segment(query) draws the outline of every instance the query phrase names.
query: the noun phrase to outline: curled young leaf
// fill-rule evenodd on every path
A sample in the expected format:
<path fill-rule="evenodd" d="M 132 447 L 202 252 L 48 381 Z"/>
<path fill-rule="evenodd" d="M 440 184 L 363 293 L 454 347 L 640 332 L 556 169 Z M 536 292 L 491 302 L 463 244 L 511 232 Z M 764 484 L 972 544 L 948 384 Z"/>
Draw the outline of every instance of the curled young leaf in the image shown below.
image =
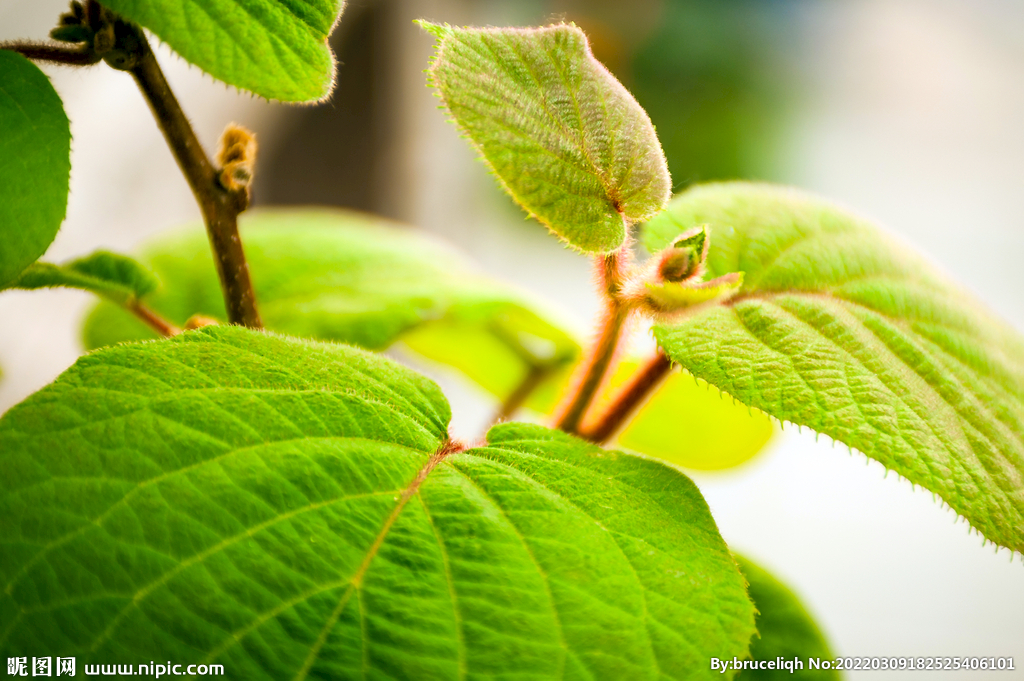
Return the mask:
<path fill-rule="evenodd" d="M 698 277 L 704 273 L 709 244 L 706 226 L 702 225 L 679 237 L 667 248 L 657 255 L 657 270 L 659 278 L 664 281 L 673 282 L 679 282 Z"/>
<path fill-rule="evenodd" d="M 63 287 L 86 290 L 108 299 L 118 305 L 123 306 L 140 299 L 157 289 L 159 283 L 153 274 L 135 260 L 126 256 L 105 251 L 97 251 L 91 255 L 59 265 L 37 262 L 24 271 L 9 287 L 29 290 L 42 288 Z"/>
<path fill-rule="evenodd" d="M 491 429 L 486 443 L 468 451 L 446 439 L 450 410 L 437 385 L 382 357 L 344 346 L 303 342 L 235 327 L 210 327 L 165 341 L 122 345 L 88 354 L 58 380 L 0 418 L 5 473 L 0 482 L 0 657 L 37 647 L 89 660 L 168 658 L 223 665 L 228 676 L 248 679 L 489 677 L 515 670 L 528 678 L 689 679 L 705 670 L 710 655 L 745 657 L 755 617 L 739 573 L 696 486 L 677 470 L 651 460 L 604 450 L 537 425 L 509 424 Z"/>
<path fill-rule="evenodd" d="M 306 102 L 326 99 L 334 86 L 335 58 L 327 44 L 327 39 L 343 8 L 344 0 L 104 0 L 104 5 L 151 31 L 186 60 L 219 80 L 269 99 L 293 102 Z"/>
<path fill-rule="evenodd" d="M 710 224 L 709 277 L 745 272 L 740 292 L 724 302 L 654 329 L 663 349 L 689 372 L 777 418 L 809 427 L 853 447 L 941 497 L 990 541 L 1024 552 L 1024 339 L 969 294 L 953 284 L 922 259 L 862 219 L 806 193 L 765 185 L 733 183 L 695 187 L 675 199 L 666 212 L 646 225 L 645 244 L 654 253 L 694 224 Z"/>
<path fill-rule="evenodd" d="M 0 50 L 0 288 L 7 286 L 28 266 L 43 255 L 56 236 L 65 217 L 70 179 L 70 126 L 61 101 L 46 75 L 28 59 L 12 51 Z"/>
<path fill-rule="evenodd" d="M 670 196 L 671 184 L 666 162 L 650 119 L 629 92 L 593 56 L 584 33 L 573 25 L 556 25 L 539 28 L 457 28 L 420 22 L 423 27 L 438 37 L 437 53 L 429 71 L 430 79 L 455 121 L 514 200 L 562 239 L 583 252 L 611 252 L 624 244 L 629 224 L 649 219 L 662 209 Z"/>
<path fill-rule="evenodd" d="M 724 302 L 740 290 L 743 280 L 743 272 L 734 272 L 705 282 L 693 283 L 686 283 L 669 281 L 661 283 L 646 283 L 643 302 L 650 311 L 656 314 L 671 314 L 692 311 L 702 305 L 715 302 Z"/>

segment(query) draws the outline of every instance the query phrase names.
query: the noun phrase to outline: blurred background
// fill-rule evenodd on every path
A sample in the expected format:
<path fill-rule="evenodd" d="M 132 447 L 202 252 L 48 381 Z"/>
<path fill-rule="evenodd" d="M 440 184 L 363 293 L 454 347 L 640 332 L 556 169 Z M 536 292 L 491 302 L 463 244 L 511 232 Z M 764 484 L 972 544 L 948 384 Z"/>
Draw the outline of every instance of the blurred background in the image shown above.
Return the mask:
<path fill-rule="evenodd" d="M 563 248 L 501 193 L 441 111 L 423 78 L 433 41 L 411 22 L 418 17 L 455 24 L 526 25 L 572 20 L 589 33 L 596 55 L 631 89 L 657 125 L 677 190 L 702 180 L 748 178 L 793 184 L 818 192 L 869 216 L 913 244 L 1024 332 L 1024 1 L 1008 0 L 350 0 L 331 42 L 340 63 L 334 99 L 320 107 L 275 106 L 224 87 L 161 48 L 158 56 L 204 144 L 212 151 L 225 124 L 234 120 L 257 132 L 261 148 L 254 195 L 255 205 L 312 203 L 353 207 L 407 222 L 457 244 L 491 274 L 514 282 L 563 309 L 571 327 L 584 336 L 598 308 L 587 260 Z M 862 656 L 1014 656 L 1018 672 L 999 672 L 999 678 L 1024 678 L 1024 560 L 989 546 L 931 497 L 843 446 L 788 428 L 755 460 L 724 473 L 694 473 L 726 540 L 793 587 L 816 615 L 838 654 Z M 59 261 L 102 247 L 129 252 L 149 236 L 200 217 L 190 194 L 130 77 L 100 66 L 85 71 L 46 67 L 65 103 L 74 134 L 72 185 L 67 221 L 46 258 Z M 54 291 L 0 295 L 0 413 L 52 380 L 82 353 L 77 328 L 92 299 L 85 293 Z M 0 0 L 0 39 L 45 36 L 66 4 L 63 0 Z M 487 398 L 456 378 L 432 370 L 454 403 L 456 434 L 473 438 L 494 410 Z M 972 678 L 971 673 L 944 672 L 943 678 Z M 872 680 L 896 676 L 872 671 Z"/>

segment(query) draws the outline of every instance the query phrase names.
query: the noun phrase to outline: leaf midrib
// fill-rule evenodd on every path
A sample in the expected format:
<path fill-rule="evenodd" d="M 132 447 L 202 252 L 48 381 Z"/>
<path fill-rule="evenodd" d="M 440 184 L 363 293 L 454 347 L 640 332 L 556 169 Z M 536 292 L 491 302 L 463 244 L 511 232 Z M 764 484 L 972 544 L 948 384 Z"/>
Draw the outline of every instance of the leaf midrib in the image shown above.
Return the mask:
<path fill-rule="evenodd" d="M 564 137 L 572 140 L 589 167 L 579 169 L 595 178 L 605 193 L 604 199 L 613 201 L 612 192 L 607 178 L 599 165 L 595 162 L 591 151 L 586 141 L 582 116 L 576 94 L 569 85 L 556 60 L 552 58 L 547 46 L 543 47 L 544 54 L 553 66 L 573 103 L 579 128 L 578 133 L 567 127 L 564 121 L 550 110 L 542 83 L 514 41 L 507 41 L 508 48 L 515 54 L 533 80 L 540 93 L 537 98 L 549 119 L 562 130 Z M 555 158 L 570 167 L 574 167 L 568 160 L 546 146 L 538 143 L 538 147 L 548 152 Z M 511 132 L 516 132 L 522 137 L 530 139 L 528 134 L 513 129 L 503 121 L 487 116 L 493 121 L 497 122 Z M 501 58 L 486 41 L 481 41 L 491 53 L 496 63 L 501 64 Z M 574 192 L 568 192 L 584 198 L 593 198 Z M 593 59 L 588 54 L 584 59 Z M 565 190 L 564 186 L 559 185 L 559 188 Z"/>
<path fill-rule="evenodd" d="M 234 632 L 207 656 L 206 661 L 212 661 L 255 629 L 287 609 L 317 594 L 348 585 L 334 609 L 325 622 L 303 665 L 292 680 L 303 681 L 315 663 L 321 649 L 354 594 L 361 593 L 362 580 L 385 542 L 390 531 L 410 500 L 416 496 L 426 512 L 426 504 L 418 490 L 434 470 L 443 463 L 446 469 L 457 474 L 477 489 L 504 517 L 507 525 L 516 534 L 544 583 L 548 599 L 559 634 L 559 646 L 566 654 L 559 660 L 562 675 L 566 658 L 572 655 L 586 671 L 591 672 L 573 653 L 564 637 L 559 615 L 546 571 L 542 567 L 525 537 L 500 503 L 472 477 L 446 460 L 454 454 L 478 459 L 504 468 L 520 479 L 537 486 L 569 505 L 591 522 L 608 531 L 621 556 L 630 566 L 643 601 L 643 621 L 651 660 L 661 674 L 650 626 L 651 622 L 662 625 L 650 617 L 644 585 L 631 560 L 617 540 L 616 533 L 608 529 L 595 517 L 573 501 L 510 464 L 479 456 L 476 449 L 463 451 L 460 443 L 446 440 L 419 471 L 413 480 L 402 492 L 402 496 L 383 524 L 357 570 L 349 577 L 317 586 L 284 602 L 262 614 L 245 627 Z M 455 594 L 455 584 L 445 555 L 445 576 L 452 602 L 455 621 L 462 622 Z M 459 659 L 460 679 L 466 675 L 464 641 L 459 623 Z M 503 448 L 500 444 L 483 447 L 512 452 L 520 456 L 537 457 L 519 450 Z M 554 460 L 559 464 L 575 470 L 591 471 L 565 460 Z M 443 554 L 443 541 L 430 519 L 430 524 Z M 632 489 L 643 492 L 627 481 L 617 481 Z M 675 636 L 679 636 L 678 632 L 666 627 Z M 623 612 L 632 617 L 636 617 L 635 613 Z"/>

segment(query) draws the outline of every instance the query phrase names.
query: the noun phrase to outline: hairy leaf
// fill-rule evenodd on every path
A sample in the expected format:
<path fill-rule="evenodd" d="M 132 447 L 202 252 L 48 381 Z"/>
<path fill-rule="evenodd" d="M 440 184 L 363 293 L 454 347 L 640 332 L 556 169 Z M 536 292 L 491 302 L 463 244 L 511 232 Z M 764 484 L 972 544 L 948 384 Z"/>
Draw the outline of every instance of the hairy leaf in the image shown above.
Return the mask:
<path fill-rule="evenodd" d="M 34 289 L 58 287 L 76 288 L 96 293 L 122 306 L 146 296 L 158 287 L 158 282 L 153 274 L 132 258 L 101 250 L 82 258 L 59 265 L 37 262 L 24 271 L 10 287 L 22 289 Z"/>
<path fill-rule="evenodd" d="M 742 284 L 742 273 L 733 273 L 708 281 L 695 284 L 668 281 L 660 284 L 650 283 L 646 284 L 646 296 L 649 305 L 659 312 L 672 313 L 688 311 L 715 301 L 723 301 L 739 290 Z"/>
<path fill-rule="evenodd" d="M 295 102 L 322 100 L 330 94 L 334 83 L 335 60 L 327 44 L 327 39 L 343 8 L 344 0 L 104 0 L 103 4 L 151 31 L 186 60 L 219 80 L 270 99 Z"/>
<path fill-rule="evenodd" d="M 811 195 L 771 186 L 735 183 L 697 187 L 675 199 L 668 210 L 647 226 L 645 243 L 653 253 L 693 224 L 710 224 L 709 277 L 740 271 L 745 274 L 740 293 L 723 304 L 699 311 L 677 323 L 657 325 L 654 332 L 663 348 L 689 372 L 777 418 L 810 427 L 856 449 L 937 494 L 993 543 L 1024 551 L 1024 339 L 920 258 L 867 222 Z"/>
<path fill-rule="evenodd" d="M 758 633 L 751 643 L 750 658 L 756 661 L 772 661 L 780 658 L 787 661 L 799 658 L 804 664 L 803 670 L 769 669 L 745 669 L 735 677 L 744 681 L 787 679 L 797 681 L 827 681 L 840 679 L 843 675 L 836 669 L 808 669 L 807 658 L 833 659 L 833 655 L 825 638 L 812 617 L 795 594 L 762 568 L 745 557 L 736 555 L 740 568 L 749 585 L 748 592 L 758 611 L 756 622 Z"/>
<path fill-rule="evenodd" d="M 533 366 L 560 366 L 579 353 L 575 340 L 538 314 L 519 292 L 474 273 L 460 255 L 409 228 L 361 214 L 343 211 L 279 210 L 243 214 L 240 225 L 263 319 L 269 329 L 299 336 L 352 343 L 371 349 L 382 349 L 403 338 L 414 351 L 441 362 L 448 362 L 502 397 L 507 396 Z M 146 300 L 154 309 L 179 326 L 195 313 L 225 319 L 223 299 L 204 229 L 198 225 L 154 241 L 139 258 L 158 274 L 165 287 Z M 100 305 L 87 320 L 84 334 L 86 347 L 93 348 L 118 342 L 156 337 L 152 331 L 131 315 L 111 305 Z"/>
<path fill-rule="evenodd" d="M 12 51 L 0 50 L 0 289 L 9 284 L 27 267 L 41 256 L 53 241 L 65 217 L 69 187 L 71 129 L 60 99 L 45 74 L 26 58 Z"/>
<path fill-rule="evenodd" d="M 506 191 L 533 216 L 574 247 L 590 253 L 616 250 L 625 240 L 629 224 L 651 218 L 663 208 L 672 189 L 666 163 L 650 119 L 628 91 L 592 55 L 586 36 L 574 25 L 556 25 L 540 28 L 464 29 L 420 23 L 438 38 L 437 53 L 428 74 L 455 122 L 480 153 Z"/>
<path fill-rule="evenodd" d="M 681 473 L 654 461 L 603 450 L 542 427 L 513 424 L 492 428 L 484 445 L 465 451 L 447 440 L 449 407 L 435 384 L 388 360 L 350 347 L 307 343 L 231 327 L 212 327 L 164 341 L 115 346 L 84 357 L 57 381 L 0 419 L 0 442 L 5 474 L 0 480 L 0 655 L 39 649 L 77 656 L 79 664 L 113 660 L 169 659 L 223 663 L 226 675 L 245 679 L 494 677 L 513 671 L 525 678 L 719 678 L 706 668 L 710 654 L 745 656 L 753 627 L 753 610 L 734 562 L 694 484 Z"/>

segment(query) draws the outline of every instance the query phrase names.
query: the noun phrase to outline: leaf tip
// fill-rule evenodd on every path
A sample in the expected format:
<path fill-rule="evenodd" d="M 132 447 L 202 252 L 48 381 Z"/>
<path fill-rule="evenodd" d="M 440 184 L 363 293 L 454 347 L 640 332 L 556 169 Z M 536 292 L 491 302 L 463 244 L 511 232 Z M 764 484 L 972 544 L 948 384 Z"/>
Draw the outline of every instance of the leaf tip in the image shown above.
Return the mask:
<path fill-rule="evenodd" d="M 439 24 L 427 21 L 423 19 L 417 19 L 412 22 L 417 25 L 425 31 L 436 37 L 440 41 L 450 35 L 453 31 L 452 27 L 448 24 Z"/>

